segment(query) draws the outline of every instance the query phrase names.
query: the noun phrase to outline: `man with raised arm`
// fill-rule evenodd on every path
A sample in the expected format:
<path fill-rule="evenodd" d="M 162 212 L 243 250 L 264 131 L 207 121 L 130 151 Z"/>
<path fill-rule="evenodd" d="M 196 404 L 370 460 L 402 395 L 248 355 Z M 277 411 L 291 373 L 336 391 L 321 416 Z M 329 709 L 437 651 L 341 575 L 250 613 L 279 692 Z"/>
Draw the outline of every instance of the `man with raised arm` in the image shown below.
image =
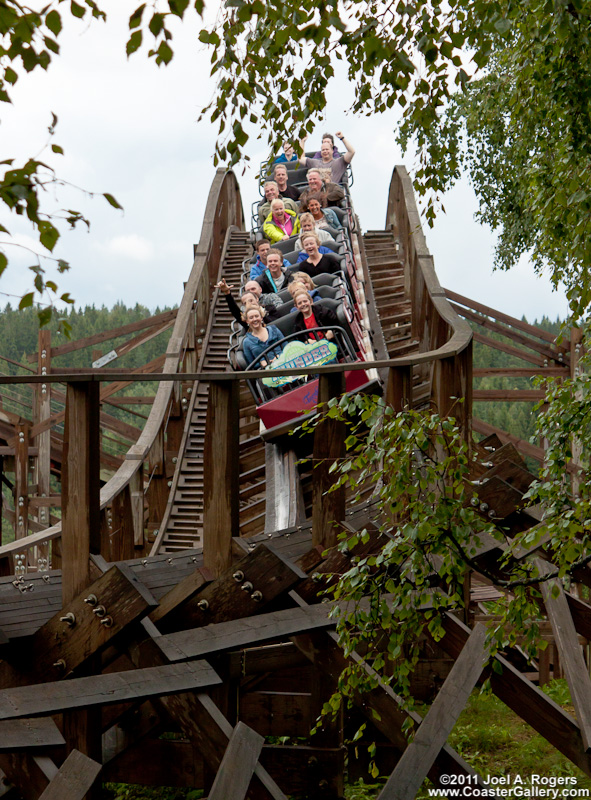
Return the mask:
<path fill-rule="evenodd" d="M 329 139 L 323 139 L 320 152 L 322 154 L 320 159 L 309 158 L 304 155 L 300 158 L 301 165 L 310 168 L 316 167 L 327 168 L 331 169 L 332 182 L 337 184 L 341 182 L 346 171 L 348 165 L 351 161 L 355 153 L 354 149 L 343 135 L 341 131 L 335 134 L 341 141 L 346 149 L 345 155 L 335 158 L 333 148 Z M 306 138 L 301 143 L 303 150 L 305 144 Z"/>

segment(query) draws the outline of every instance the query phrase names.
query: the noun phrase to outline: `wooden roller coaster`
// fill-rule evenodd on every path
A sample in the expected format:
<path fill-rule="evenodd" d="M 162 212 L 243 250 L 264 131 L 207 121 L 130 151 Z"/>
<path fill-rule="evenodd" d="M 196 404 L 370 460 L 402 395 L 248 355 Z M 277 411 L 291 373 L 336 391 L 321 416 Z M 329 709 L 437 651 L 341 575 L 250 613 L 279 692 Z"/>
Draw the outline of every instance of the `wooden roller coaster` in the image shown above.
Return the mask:
<path fill-rule="evenodd" d="M 414 798 L 425 776 L 442 789 L 447 775 L 470 776 L 458 789 L 484 782 L 446 741 L 473 688 L 488 677 L 496 695 L 586 774 L 591 776 L 591 684 L 581 645 L 591 638 L 591 606 L 558 587 L 544 592 L 550 647 L 541 652 L 535 673 L 520 671 L 511 659 L 495 656 L 502 669 L 483 668 L 487 586 L 477 571 L 472 573 L 465 617 L 447 615 L 443 640 L 428 643 L 413 684 L 416 697 L 434 699 L 424 719 L 412 714 L 418 732 L 409 745 L 402 730 L 408 714 L 388 685 L 358 697 L 351 718 L 328 721 L 311 737 L 310 731 L 343 666 L 362 657 L 342 653 L 313 573 L 344 572 L 348 558 L 335 547 L 335 520 L 350 532 L 373 527 L 371 504 L 351 505 L 341 491 L 327 493 L 334 479 L 323 463 L 344 454 L 342 437 L 329 419 L 320 425 L 311 444 L 315 475 L 301 465 L 286 438 L 264 439 L 248 382 L 263 378 L 265 371 L 232 371 L 226 359 L 232 318 L 214 285 L 222 278 L 237 284 L 252 250 L 235 174 L 218 171 L 210 191 L 201 237 L 179 309 L 57 348 L 42 331 L 29 374 L 0 378 L 4 391 L 30 383 L 34 398 L 32 418 L 0 408 L 0 474 L 15 500 L 1 509 L 15 539 L 0 546 L 0 793 L 32 800 L 79 800 L 105 782 L 202 788 L 208 798 L 343 798 L 344 780 L 367 776 L 367 761 L 346 743 L 356 717 L 368 720 L 367 739 L 377 741 L 377 763 L 389 776 L 381 798 Z M 522 496 L 533 479 L 523 458 L 542 459 L 544 450 L 472 418 L 472 400 L 539 400 L 541 392 L 473 390 L 472 340 L 511 353 L 527 364 L 502 374 L 569 376 L 577 367 L 580 343 L 574 336 L 559 343 L 544 331 L 441 288 L 427 249 L 406 170 L 394 169 L 383 230 L 364 233 L 350 207 L 354 283 L 361 288 L 363 333 L 370 347 L 363 362 L 346 364 L 346 370 L 376 369 L 387 403 L 397 410 L 431 404 L 441 413 L 453 412 L 467 437 L 474 431 L 485 437 L 474 447 L 472 468 L 481 507 L 508 530 L 537 525 L 536 510 L 522 510 Z M 109 369 L 108 362 L 172 327 L 165 354 L 135 372 Z M 94 368 L 64 371 L 51 365 L 58 356 L 83 347 L 91 348 L 123 335 L 131 337 L 107 354 L 93 352 Z M 318 376 L 318 398 L 324 401 L 344 391 L 344 364 L 285 371 Z M 567 714 L 538 688 L 551 677 L 564 674 L 569 682 L 576 716 Z M 151 405 L 143 429 L 102 409 L 136 409 Z M 475 557 L 494 571 L 499 546 L 482 548 Z M 153 394 L 140 397 L 121 393 L 136 382 L 156 387 Z M 122 456 L 105 446 L 111 434 L 130 444 Z M 381 547 L 377 532 L 357 548 L 360 555 Z M 588 567 L 577 579 L 591 587 Z"/>

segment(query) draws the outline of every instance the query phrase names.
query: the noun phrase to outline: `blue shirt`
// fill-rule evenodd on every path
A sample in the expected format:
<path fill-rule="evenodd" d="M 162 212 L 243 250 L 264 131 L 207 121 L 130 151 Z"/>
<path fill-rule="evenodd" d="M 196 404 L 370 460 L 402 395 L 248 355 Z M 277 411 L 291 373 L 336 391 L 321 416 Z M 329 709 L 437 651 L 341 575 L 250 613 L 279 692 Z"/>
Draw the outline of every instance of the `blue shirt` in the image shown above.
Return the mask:
<path fill-rule="evenodd" d="M 243 350 L 246 361 L 249 365 L 267 348 L 277 342 L 281 341 L 284 337 L 283 333 L 275 325 L 268 325 L 267 330 L 269 335 L 267 341 L 263 342 L 249 331 L 246 335 L 243 341 Z M 278 346 L 267 352 L 266 359 L 268 362 L 278 355 L 282 352 L 282 347 Z"/>
<path fill-rule="evenodd" d="M 307 260 L 308 256 L 307 252 L 303 249 L 299 254 L 296 263 Z M 328 248 L 323 246 L 319 246 L 318 249 L 321 254 L 332 253 L 330 252 L 334 252 Z"/>

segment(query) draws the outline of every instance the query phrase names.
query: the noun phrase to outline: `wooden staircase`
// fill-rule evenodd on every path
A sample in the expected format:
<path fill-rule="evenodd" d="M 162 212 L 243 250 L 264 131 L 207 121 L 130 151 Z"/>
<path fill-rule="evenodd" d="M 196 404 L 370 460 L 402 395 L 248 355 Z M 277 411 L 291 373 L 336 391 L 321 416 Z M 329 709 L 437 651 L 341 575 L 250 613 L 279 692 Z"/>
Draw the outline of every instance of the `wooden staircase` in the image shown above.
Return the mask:
<path fill-rule="evenodd" d="M 170 493 L 169 504 L 163 523 L 165 530 L 159 552 L 171 552 L 201 546 L 203 518 L 203 460 L 205 427 L 208 397 L 208 383 L 198 380 L 193 386 L 185 429 Z M 259 423 L 253 399 L 247 387 L 243 385 L 240 396 L 240 531 L 243 536 L 263 531 L 265 507 L 265 453 L 264 444 L 258 435 Z M 225 372 L 228 367 L 227 355 L 232 318 L 223 296 L 218 294 L 205 337 L 198 371 L 211 372 Z M 221 277 L 237 288 L 240 284 L 244 260 L 252 254 L 249 233 L 234 230 L 231 236 L 222 268 Z"/>

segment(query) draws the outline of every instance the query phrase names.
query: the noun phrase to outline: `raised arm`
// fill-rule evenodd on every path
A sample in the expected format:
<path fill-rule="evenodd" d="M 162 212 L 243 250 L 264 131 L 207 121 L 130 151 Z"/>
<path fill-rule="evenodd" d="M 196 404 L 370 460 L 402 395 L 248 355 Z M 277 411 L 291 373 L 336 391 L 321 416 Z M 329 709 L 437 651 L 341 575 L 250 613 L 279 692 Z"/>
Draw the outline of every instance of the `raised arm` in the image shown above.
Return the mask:
<path fill-rule="evenodd" d="M 308 136 L 306 136 L 298 142 L 302 151 L 302 155 L 299 159 L 299 163 L 303 166 L 306 166 L 306 164 L 305 145 L 308 138 Z"/>
<path fill-rule="evenodd" d="M 341 131 L 336 132 L 337 139 L 338 137 L 346 148 L 346 152 L 343 157 L 346 162 L 350 163 L 355 153 L 354 149 L 348 141 L 343 135 Z"/>

